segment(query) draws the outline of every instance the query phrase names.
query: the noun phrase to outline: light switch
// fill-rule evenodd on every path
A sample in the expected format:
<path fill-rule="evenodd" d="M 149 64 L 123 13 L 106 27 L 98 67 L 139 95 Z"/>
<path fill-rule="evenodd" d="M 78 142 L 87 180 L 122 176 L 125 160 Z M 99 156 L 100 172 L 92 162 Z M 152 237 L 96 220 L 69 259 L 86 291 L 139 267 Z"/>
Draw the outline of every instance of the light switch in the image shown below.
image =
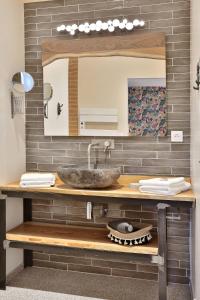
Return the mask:
<path fill-rule="evenodd" d="M 183 131 L 171 131 L 171 142 L 183 142 Z"/>

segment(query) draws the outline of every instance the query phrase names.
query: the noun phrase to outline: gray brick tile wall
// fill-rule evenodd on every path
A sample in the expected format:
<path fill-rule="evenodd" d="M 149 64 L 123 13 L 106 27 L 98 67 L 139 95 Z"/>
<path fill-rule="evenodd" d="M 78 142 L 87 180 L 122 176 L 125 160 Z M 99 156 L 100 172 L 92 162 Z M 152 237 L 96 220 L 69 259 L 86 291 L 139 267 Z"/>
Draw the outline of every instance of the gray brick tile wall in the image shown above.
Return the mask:
<path fill-rule="evenodd" d="M 189 71 L 190 57 L 190 36 L 189 32 L 190 26 L 190 17 L 189 13 L 190 1 L 154 0 L 150 4 L 148 0 L 121 0 L 113 1 L 73 0 L 71 1 L 49 1 L 42 3 L 30 3 L 25 5 L 25 25 L 26 59 L 26 70 L 32 74 L 36 82 L 36 86 L 32 92 L 28 94 L 26 101 L 27 153 L 27 170 L 39 170 L 43 171 L 47 170 L 56 171 L 57 167 L 63 163 L 74 163 L 78 155 L 80 163 L 86 163 L 86 151 L 82 153 L 82 142 L 86 148 L 90 140 L 87 138 L 63 138 L 61 143 L 57 144 L 53 137 L 44 137 L 43 129 L 42 81 L 41 50 L 40 43 L 46 37 L 50 37 L 57 34 L 55 30 L 56 26 L 62 22 L 78 22 L 82 20 L 95 20 L 98 18 L 106 18 L 118 16 L 125 17 L 138 17 L 146 19 L 146 30 L 161 31 L 166 32 L 167 60 L 167 68 L 168 110 L 168 136 L 171 130 L 184 130 L 184 141 L 182 145 L 171 143 L 169 137 L 151 139 L 151 143 L 146 143 L 147 138 L 123 138 L 121 150 L 116 148 L 113 152 L 111 162 L 121 166 L 124 173 L 149 174 L 153 173 L 167 175 L 190 175 L 189 157 L 190 113 L 190 98 L 189 83 L 190 75 Z M 68 153 L 68 140 L 76 142 L 78 152 Z M 50 149 L 48 159 L 44 156 L 40 156 L 40 150 L 46 148 Z M 55 156 L 53 150 L 58 148 L 63 151 L 63 155 Z M 179 155 L 178 148 L 186 148 L 183 154 Z M 33 149 L 37 149 L 37 155 L 32 155 Z M 127 150 L 130 149 L 129 159 L 127 161 Z M 155 158 L 150 162 L 145 158 Z M 165 156 L 159 153 L 162 151 L 165 152 Z M 119 138 L 115 138 L 117 146 Z"/>
<path fill-rule="evenodd" d="M 146 31 L 161 31 L 166 33 L 167 63 L 168 117 L 168 136 L 163 138 L 122 138 L 115 138 L 115 149 L 112 153 L 111 163 L 120 167 L 125 174 L 190 175 L 190 93 L 189 89 L 190 81 L 190 0 L 66 0 L 55 0 L 53 1 L 37 2 L 25 4 L 25 34 L 26 70 L 33 75 L 36 85 L 33 91 L 27 95 L 26 100 L 27 171 L 56 171 L 57 167 L 63 164 L 86 163 L 87 155 L 87 147 L 92 138 L 85 137 L 45 137 L 44 133 L 42 92 L 43 94 L 41 51 L 41 42 L 47 37 L 57 36 L 56 27 L 65 21 L 70 23 L 95 20 L 101 18 L 106 20 L 113 17 L 142 18 L 146 21 Z M 50 253 L 34 253 L 34 265 L 83 272 L 99 273 L 108 275 L 157 280 L 157 267 L 151 264 L 149 258 L 144 256 L 120 255 L 122 254 L 92 252 L 77 250 L 70 250 L 68 255 L 57 255 Z M 113 204 L 109 206 L 109 212 L 107 217 L 102 216 L 102 206 L 96 204 L 94 210 L 94 220 L 87 222 L 85 214 L 85 203 L 69 201 L 50 201 L 34 200 L 33 217 L 35 221 L 69 224 L 88 224 L 92 226 L 104 226 L 109 220 L 122 217 L 130 217 L 138 221 L 152 222 L 155 231 L 157 224 L 155 207 L 151 205 L 140 206 L 132 205 L 127 206 Z M 169 221 L 168 238 L 169 255 L 168 259 L 169 279 L 172 282 L 188 283 L 188 279 L 190 271 L 189 260 L 189 230 L 190 212 L 186 209 L 177 210 L 173 207 L 168 214 L 176 216 L 180 214 L 182 220 L 174 222 Z M 170 130 L 184 130 L 184 142 L 180 144 L 170 142 Z"/>

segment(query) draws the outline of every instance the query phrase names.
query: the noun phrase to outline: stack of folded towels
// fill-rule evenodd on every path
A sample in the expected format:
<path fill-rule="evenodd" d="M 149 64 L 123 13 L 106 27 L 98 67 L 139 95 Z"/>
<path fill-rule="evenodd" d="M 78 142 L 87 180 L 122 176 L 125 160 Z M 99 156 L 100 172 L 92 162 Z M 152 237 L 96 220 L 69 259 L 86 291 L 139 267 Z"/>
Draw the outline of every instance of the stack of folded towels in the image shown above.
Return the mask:
<path fill-rule="evenodd" d="M 145 193 L 155 194 L 160 195 L 166 195 L 173 196 L 180 193 L 188 190 L 191 188 L 191 184 L 185 181 L 184 177 L 180 177 L 178 178 L 157 178 L 144 180 L 140 180 L 139 183 L 139 191 Z"/>
<path fill-rule="evenodd" d="M 26 173 L 21 176 L 20 185 L 22 187 L 50 187 L 55 185 L 55 182 L 56 178 L 54 174 L 50 173 Z"/>

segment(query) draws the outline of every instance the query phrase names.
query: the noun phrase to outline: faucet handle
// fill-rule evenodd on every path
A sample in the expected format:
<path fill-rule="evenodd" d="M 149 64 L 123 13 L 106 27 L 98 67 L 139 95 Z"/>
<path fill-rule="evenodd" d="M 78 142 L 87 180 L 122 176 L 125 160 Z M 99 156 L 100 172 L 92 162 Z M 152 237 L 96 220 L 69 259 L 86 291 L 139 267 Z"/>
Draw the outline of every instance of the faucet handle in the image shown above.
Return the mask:
<path fill-rule="evenodd" d="M 107 139 L 104 143 L 104 152 L 108 151 L 111 152 L 109 151 L 111 146 L 111 142 L 108 140 Z"/>

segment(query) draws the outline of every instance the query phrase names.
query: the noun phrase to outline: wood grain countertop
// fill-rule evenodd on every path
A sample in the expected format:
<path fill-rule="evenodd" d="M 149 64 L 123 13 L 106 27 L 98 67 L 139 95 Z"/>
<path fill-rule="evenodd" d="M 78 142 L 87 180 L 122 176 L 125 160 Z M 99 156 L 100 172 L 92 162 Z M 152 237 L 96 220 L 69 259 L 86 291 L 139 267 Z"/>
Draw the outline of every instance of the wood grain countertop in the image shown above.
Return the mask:
<path fill-rule="evenodd" d="M 134 199 L 159 200 L 164 201 L 191 202 L 195 202 L 196 200 L 195 196 L 192 190 L 186 191 L 188 192 L 183 192 L 175 196 L 167 196 L 155 195 L 147 193 L 142 193 L 135 189 L 129 188 L 129 183 L 136 183 L 142 179 L 147 179 L 161 177 L 159 176 L 123 175 L 122 174 L 118 180 L 118 184 L 117 184 L 109 188 L 103 189 L 75 189 L 70 187 L 66 185 L 57 177 L 56 183 L 54 187 L 46 188 L 37 188 L 25 187 L 27 188 L 20 187 L 19 182 L 20 181 L 3 185 L 0 185 L 0 190 L 5 194 L 10 192 L 21 193 L 46 193 L 50 194 L 73 195 L 85 196 L 106 197 L 123 198 Z M 187 181 L 190 182 L 190 178 L 186 178 Z"/>

